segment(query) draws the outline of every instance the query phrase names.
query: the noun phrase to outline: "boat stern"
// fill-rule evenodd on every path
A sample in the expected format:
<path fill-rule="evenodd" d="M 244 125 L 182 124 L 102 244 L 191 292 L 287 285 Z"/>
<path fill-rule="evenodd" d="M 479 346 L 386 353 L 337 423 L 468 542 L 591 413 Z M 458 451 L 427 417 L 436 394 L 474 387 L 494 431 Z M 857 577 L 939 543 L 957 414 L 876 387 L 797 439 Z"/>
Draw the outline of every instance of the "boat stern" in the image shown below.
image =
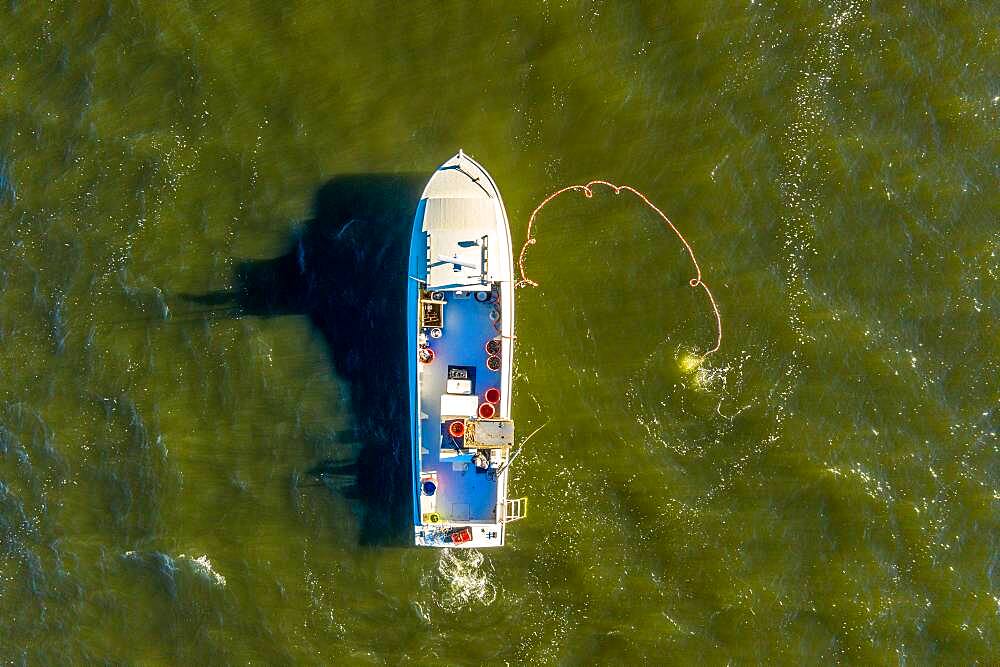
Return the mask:
<path fill-rule="evenodd" d="M 504 524 L 456 523 L 445 522 L 436 524 L 416 525 L 415 529 L 414 542 L 416 546 L 422 546 L 444 548 L 483 548 L 504 546 Z"/>

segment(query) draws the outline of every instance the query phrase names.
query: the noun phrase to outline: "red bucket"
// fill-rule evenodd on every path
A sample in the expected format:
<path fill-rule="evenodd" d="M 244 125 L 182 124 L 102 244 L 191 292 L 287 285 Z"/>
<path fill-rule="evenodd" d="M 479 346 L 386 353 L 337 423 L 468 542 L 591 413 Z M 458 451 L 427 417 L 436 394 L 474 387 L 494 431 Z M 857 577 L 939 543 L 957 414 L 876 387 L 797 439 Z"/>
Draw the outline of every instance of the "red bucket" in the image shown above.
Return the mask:
<path fill-rule="evenodd" d="M 481 403 L 478 409 L 478 414 L 480 418 L 485 419 L 490 419 L 494 417 L 496 413 L 496 410 L 493 404 L 489 403 Z"/>
<path fill-rule="evenodd" d="M 464 437 L 466 427 L 464 420 L 457 420 L 450 422 L 448 428 L 448 434 L 455 438 L 460 438 Z"/>
<path fill-rule="evenodd" d="M 486 389 L 485 396 L 485 400 L 489 403 L 495 405 L 499 403 L 501 395 L 500 394 L 500 389 L 493 387 Z"/>

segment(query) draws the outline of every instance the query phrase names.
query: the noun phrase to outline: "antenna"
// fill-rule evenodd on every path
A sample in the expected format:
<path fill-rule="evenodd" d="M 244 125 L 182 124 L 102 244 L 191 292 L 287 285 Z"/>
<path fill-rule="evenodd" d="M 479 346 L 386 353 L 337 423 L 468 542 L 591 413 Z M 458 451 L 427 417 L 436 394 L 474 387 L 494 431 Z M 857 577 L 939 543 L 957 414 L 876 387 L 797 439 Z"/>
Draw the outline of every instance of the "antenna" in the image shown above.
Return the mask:
<path fill-rule="evenodd" d="M 455 257 L 450 257 L 446 255 L 440 254 L 437 257 L 438 260 L 444 262 L 467 268 L 473 270 L 479 270 L 481 267 L 468 262 L 462 261 Z"/>

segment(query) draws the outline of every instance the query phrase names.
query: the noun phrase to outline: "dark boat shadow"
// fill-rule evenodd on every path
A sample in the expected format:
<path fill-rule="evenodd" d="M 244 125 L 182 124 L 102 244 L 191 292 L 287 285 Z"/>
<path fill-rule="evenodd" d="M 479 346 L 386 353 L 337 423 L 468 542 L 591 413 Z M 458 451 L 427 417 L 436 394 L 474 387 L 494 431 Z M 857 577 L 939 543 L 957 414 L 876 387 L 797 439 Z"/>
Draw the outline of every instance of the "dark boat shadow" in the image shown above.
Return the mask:
<path fill-rule="evenodd" d="M 356 174 L 335 177 L 318 190 L 314 204 L 314 216 L 295 234 L 286 253 L 273 259 L 242 261 L 236 268 L 233 290 L 182 296 L 189 300 L 228 313 L 230 317 L 306 315 L 327 344 L 335 372 L 348 383 L 360 448 L 357 458 L 316 461 L 309 472 L 327 487 L 337 490 L 360 504 L 360 542 L 364 545 L 398 545 L 410 542 L 411 499 L 405 311 L 410 228 L 424 178 L 413 175 Z"/>

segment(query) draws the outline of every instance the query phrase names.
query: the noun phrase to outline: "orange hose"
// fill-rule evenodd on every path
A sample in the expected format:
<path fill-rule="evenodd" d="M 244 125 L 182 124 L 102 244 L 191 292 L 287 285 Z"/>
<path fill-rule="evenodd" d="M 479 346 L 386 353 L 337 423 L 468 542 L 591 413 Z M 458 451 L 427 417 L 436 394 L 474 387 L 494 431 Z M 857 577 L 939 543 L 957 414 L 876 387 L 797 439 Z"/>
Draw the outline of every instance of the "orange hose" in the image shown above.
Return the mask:
<path fill-rule="evenodd" d="M 535 244 L 538 240 L 532 234 L 537 215 L 550 202 L 566 192 L 579 190 L 588 199 L 593 197 L 592 185 L 603 185 L 609 187 L 617 195 L 624 191 L 631 193 L 639 198 L 662 219 L 677 236 L 684 246 L 695 269 L 695 276 L 688 281 L 692 288 L 702 287 L 708 298 L 716 319 L 717 335 L 715 346 L 701 356 L 706 357 L 720 349 L 722 340 L 722 324 L 721 315 L 712 292 L 702 279 L 702 273 L 692 247 L 669 218 L 642 193 L 631 186 L 625 185 L 620 186 L 603 180 L 593 180 L 584 185 L 570 185 L 554 192 L 545 198 L 533 211 L 528 222 L 527 238 L 520 251 L 518 262 L 521 277 L 514 287 L 532 286 L 537 288 L 538 282 L 527 278 L 525 271 L 525 260 L 528 247 Z"/>

